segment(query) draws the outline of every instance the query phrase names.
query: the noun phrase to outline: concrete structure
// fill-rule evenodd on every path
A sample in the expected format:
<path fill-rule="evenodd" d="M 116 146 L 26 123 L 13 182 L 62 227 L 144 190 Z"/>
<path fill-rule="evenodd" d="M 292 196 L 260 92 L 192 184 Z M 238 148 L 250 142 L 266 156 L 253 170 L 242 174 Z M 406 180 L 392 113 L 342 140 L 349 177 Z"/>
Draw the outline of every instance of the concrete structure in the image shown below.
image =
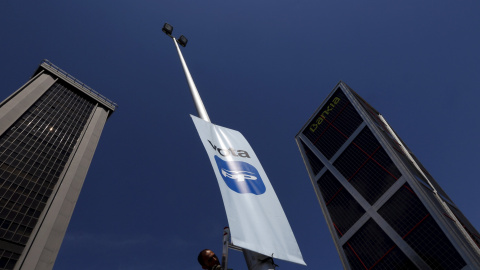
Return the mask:
<path fill-rule="evenodd" d="M 372 107 L 343 82 L 339 82 L 330 94 L 296 136 L 296 140 L 303 158 L 330 231 L 345 269 L 480 269 L 480 235 L 392 129 L 379 112 Z"/>
<path fill-rule="evenodd" d="M 38 68 L 30 80 L 0 104 L 0 269 L 52 269 L 95 150 L 106 120 L 116 108 L 116 104 L 105 98 L 46 60 Z"/>

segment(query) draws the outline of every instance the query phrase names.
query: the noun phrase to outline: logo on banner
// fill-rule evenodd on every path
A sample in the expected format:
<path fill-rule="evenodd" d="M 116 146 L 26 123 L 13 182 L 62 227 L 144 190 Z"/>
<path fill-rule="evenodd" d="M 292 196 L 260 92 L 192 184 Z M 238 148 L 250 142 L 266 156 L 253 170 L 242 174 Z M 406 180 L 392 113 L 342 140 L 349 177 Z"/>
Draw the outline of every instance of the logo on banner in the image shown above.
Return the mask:
<path fill-rule="evenodd" d="M 215 154 L 215 159 L 220 173 L 223 179 L 229 188 L 234 191 L 241 194 L 245 194 L 249 193 L 257 195 L 265 194 L 266 188 L 256 168 L 248 163 L 240 161 L 224 161 Z"/>

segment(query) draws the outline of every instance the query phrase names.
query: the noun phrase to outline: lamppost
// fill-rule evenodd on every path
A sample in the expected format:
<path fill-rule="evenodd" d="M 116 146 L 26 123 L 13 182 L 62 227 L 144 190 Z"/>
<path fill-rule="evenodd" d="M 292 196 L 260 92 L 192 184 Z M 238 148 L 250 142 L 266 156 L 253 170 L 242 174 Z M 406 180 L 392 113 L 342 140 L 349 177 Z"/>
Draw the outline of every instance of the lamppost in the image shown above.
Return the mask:
<path fill-rule="evenodd" d="M 272 258 L 252 251 L 235 246 L 230 243 L 230 232 L 228 228 L 224 228 L 224 232 L 222 261 L 221 266 L 223 270 L 227 270 L 228 252 L 228 248 L 236 250 L 242 251 L 249 270 L 274 270 L 276 266 Z M 182 35 L 177 39 L 172 34 L 174 27 L 167 23 L 165 23 L 162 30 L 166 35 L 173 39 L 190 89 L 191 94 L 195 104 L 199 117 L 206 121 L 211 122 L 201 98 L 189 71 L 185 61 L 178 45 L 185 47 L 188 42 L 188 39 Z"/>
<path fill-rule="evenodd" d="M 178 45 L 179 44 L 184 48 L 188 42 L 187 38 L 185 36 L 181 35 L 178 40 L 172 35 L 173 30 L 173 26 L 167 23 L 165 23 L 162 30 L 165 34 L 172 38 L 176 47 L 188 83 L 192 97 L 194 101 L 199 117 L 206 121 L 211 122 L 204 105 L 197 89 L 189 71 L 185 61 Z"/>

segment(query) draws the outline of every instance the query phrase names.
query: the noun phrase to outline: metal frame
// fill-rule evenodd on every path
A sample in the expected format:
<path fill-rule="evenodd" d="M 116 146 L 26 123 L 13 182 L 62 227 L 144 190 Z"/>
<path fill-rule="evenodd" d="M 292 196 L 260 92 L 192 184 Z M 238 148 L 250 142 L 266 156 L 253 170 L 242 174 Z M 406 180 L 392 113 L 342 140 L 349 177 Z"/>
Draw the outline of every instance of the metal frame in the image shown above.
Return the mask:
<path fill-rule="evenodd" d="M 344 91 L 349 97 L 352 103 L 355 103 L 355 107 L 361 110 L 357 110 L 371 130 L 375 130 L 374 135 L 401 172 L 404 177 L 406 182 L 411 186 L 415 193 L 424 195 L 418 197 L 430 213 L 446 236 L 454 246 L 461 256 L 467 263 L 466 267 L 472 266 L 480 268 L 480 250 L 473 242 L 459 222 L 448 207 L 447 203 L 459 210 L 455 204 L 437 192 L 427 176 L 409 153 L 408 148 L 397 135 L 395 131 L 390 126 L 383 116 L 378 112 L 380 118 L 396 141 L 401 147 L 404 153 L 425 178 L 428 183 L 415 181 L 417 179 L 408 168 L 406 168 L 402 160 L 398 157 L 399 153 L 381 136 L 378 136 L 379 131 L 379 127 L 368 117 L 367 113 L 352 94 L 350 88 L 342 82 L 341 86 Z M 429 196 L 425 194 L 425 190 L 420 186 L 420 182 L 424 186 L 431 190 L 437 202 L 429 201 Z M 454 221 L 455 225 L 447 221 L 447 219 L 438 207 L 449 213 Z M 465 243 L 469 243 L 470 248 L 466 248 Z M 472 250 L 476 255 L 472 254 Z"/>
<path fill-rule="evenodd" d="M 431 269 L 416 253 L 377 212 L 381 207 L 405 183 L 408 183 L 417 194 L 424 194 L 424 190 L 414 178 L 409 169 L 404 166 L 397 153 L 386 139 L 379 135 L 380 131 L 378 126 L 373 121 L 354 95 L 352 91 L 347 85 L 340 81 L 319 107 L 315 111 L 295 137 L 323 213 L 343 265 L 345 269 L 350 269 L 349 263 L 343 250 L 343 246 L 364 224 L 371 217 L 404 253 L 409 259 L 421 269 Z M 374 204 L 370 205 L 333 165 L 334 162 L 365 126 L 372 130 L 374 135 L 387 154 L 398 168 L 402 175 Z M 363 121 L 357 129 L 339 149 L 329 161 L 302 133 L 339 87 L 356 109 Z M 338 237 L 331 218 L 316 182 L 325 173 L 328 169 L 364 209 L 365 213 L 351 228 L 340 237 Z M 465 237 L 466 233 L 463 228 L 451 229 L 458 226 L 461 222 L 455 221 L 456 226 L 450 222 L 446 222 L 446 218 L 440 212 L 437 205 L 429 200 L 426 195 L 420 195 L 419 198 L 467 264 L 466 269 L 470 267 L 479 267 L 478 260 L 465 246 L 465 242 L 468 242 L 475 252 L 477 248 L 470 238 L 466 237 L 467 241 L 461 239 L 461 234 Z M 303 142 L 324 165 L 324 167 L 314 176 L 304 149 L 300 142 Z M 450 200 L 434 192 L 437 196 L 437 204 L 441 204 L 443 209 L 448 208 L 445 202 L 458 209 Z M 435 190 L 432 184 L 422 182 L 423 185 Z M 405 147 L 399 138 L 395 138 L 405 151 Z M 390 127 L 390 132 L 396 135 Z M 383 121 L 388 128 L 388 123 Z M 449 213 L 449 209 L 444 211 Z"/>
<path fill-rule="evenodd" d="M 115 103 L 102 95 L 71 75 L 66 72 L 46 59 L 44 59 L 37 70 L 35 71 L 34 76 L 38 73 L 41 72 L 42 68 L 47 71 L 51 73 L 55 76 L 75 87 L 77 89 L 94 99 L 107 108 L 113 112 L 119 106 Z"/>

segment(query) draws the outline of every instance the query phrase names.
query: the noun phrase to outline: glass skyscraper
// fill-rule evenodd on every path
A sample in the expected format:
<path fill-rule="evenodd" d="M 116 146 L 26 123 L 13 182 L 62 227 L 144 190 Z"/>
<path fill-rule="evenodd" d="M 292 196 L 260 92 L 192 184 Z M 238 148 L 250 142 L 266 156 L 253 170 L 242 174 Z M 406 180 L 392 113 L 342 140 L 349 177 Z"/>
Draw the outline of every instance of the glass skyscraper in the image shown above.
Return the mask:
<path fill-rule="evenodd" d="M 330 94 L 296 136 L 296 140 L 333 239 L 345 269 L 480 269 L 480 235 L 384 119 L 382 115 L 343 82 L 339 82 Z"/>
<path fill-rule="evenodd" d="M 103 128 L 107 119 L 116 108 L 116 104 L 110 101 L 48 61 L 44 60 L 29 81 L 0 104 L 0 269 L 52 269 L 95 150 Z"/>

